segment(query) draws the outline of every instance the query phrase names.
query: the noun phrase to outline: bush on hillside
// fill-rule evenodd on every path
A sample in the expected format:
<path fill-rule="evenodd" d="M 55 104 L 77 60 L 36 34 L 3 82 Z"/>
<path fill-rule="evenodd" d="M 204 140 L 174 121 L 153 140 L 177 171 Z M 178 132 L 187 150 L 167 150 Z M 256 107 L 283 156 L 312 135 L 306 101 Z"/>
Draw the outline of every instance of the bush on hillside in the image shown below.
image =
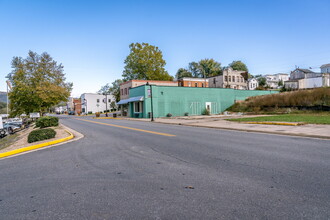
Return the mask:
<path fill-rule="evenodd" d="M 44 116 L 46 117 L 41 117 L 38 119 L 37 119 L 36 123 L 36 127 L 44 128 L 49 127 L 58 126 L 58 118 L 53 116 Z"/>
<path fill-rule="evenodd" d="M 50 128 L 45 128 L 47 129 L 43 129 L 33 130 L 28 136 L 28 143 L 30 143 L 38 141 L 50 139 L 55 137 L 56 133 L 56 131 L 54 129 Z"/>
<path fill-rule="evenodd" d="M 306 90 L 301 90 L 268 95 L 252 97 L 243 102 L 235 104 L 228 109 L 230 111 L 252 112 L 265 111 L 284 108 L 297 108 L 319 106 L 330 106 L 330 88 L 316 88 L 318 89 Z"/>

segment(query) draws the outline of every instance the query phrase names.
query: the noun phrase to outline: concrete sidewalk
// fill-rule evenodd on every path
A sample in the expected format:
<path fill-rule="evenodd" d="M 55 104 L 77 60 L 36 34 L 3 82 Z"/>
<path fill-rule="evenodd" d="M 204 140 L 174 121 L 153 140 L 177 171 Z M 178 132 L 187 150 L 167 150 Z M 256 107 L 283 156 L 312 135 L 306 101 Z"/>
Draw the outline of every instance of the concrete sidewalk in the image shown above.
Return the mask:
<path fill-rule="evenodd" d="M 230 116 L 220 115 L 215 116 L 197 116 L 170 118 L 156 118 L 155 121 L 156 123 L 160 123 L 180 125 L 211 128 L 222 129 L 236 130 L 240 131 L 253 132 L 270 133 L 274 134 L 287 135 L 318 138 L 330 139 L 330 125 L 309 124 L 298 126 L 273 125 L 253 124 L 246 124 L 237 122 L 233 122 L 225 120 L 229 118 L 250 117 L 255 117 L 261 115 L 254 115 L 244 116 L 234 115 Z M 128 120 L 147 121 L 151 121 L 149 119 L 124 118 Z"/>

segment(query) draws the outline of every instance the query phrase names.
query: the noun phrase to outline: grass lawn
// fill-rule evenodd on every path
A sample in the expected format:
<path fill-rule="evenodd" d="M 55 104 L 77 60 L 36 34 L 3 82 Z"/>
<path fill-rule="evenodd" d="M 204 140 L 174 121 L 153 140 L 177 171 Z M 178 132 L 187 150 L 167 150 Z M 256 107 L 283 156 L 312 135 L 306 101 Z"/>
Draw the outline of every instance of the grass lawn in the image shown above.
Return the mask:
<path fill-rule="evenodd" d="M 330 113 L 322 113 L 318 114 L 317 113 L 313 114 L 288 114 L 272 116 L 255 117 L 249 118 L 228 119 L 227 118 L 228 121 L 247 122 L 260 122 L 264 121 L 285 122 L 303 122 L 311 124 L 330 124 Z"/>
<path fill-rule="evenodd" d="M 7 147 L 13 143 L 14 142 L 15 142 L 18 136 L 18 134 L 16 133 L 12 135 L 9 135 L 1 139 L 0 140 L 0 150 L 1 150 Z"/>

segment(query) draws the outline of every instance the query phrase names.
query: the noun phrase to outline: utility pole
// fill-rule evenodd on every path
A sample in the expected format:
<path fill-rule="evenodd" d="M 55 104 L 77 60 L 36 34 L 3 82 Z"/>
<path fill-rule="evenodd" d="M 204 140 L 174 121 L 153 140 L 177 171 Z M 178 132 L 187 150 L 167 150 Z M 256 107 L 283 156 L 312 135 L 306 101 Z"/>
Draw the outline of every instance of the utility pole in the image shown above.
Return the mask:
<path fill-rule="evenodd" d="M 146 85 L 150 85 L 150 91 L 151 105 L 151 121 L 154 121 L 153 108 L 153 100 L 152 89 L 152 85 L 150 84 L 149 83 L 148 81 Z"/>

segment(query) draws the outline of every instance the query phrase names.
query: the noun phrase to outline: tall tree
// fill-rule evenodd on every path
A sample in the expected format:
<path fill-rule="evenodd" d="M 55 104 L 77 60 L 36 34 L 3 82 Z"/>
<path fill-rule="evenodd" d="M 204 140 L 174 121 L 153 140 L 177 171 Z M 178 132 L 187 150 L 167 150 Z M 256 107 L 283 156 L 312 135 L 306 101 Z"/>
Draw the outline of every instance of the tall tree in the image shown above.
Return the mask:
<path fill-rule="evenodd" d="M 203 78 L 205 74 L 205 77 L 209 77 L 219 75 L 222 73 L 221 64 L 213 59 L 203 59 L 198 62 L 193 62 L 189 63 L 188 69 L 192 74 L 193 77 L 199 78 Z"/>
<path fill-rule="evenodd" d="M 179 79 L 185 77 L 192 77 L 192 73 L 186 69 L 185 68 L 181 68 L 177 71 L 176 76 L 176 78 Z"/>
<path fill-rule="evenodd" d="M 14 57 L 12 61 L 12 72 L 7 77 L 10 81 L 12 85 L 12 89 L 9 94 L 11 114 L 14 116 L 24 113 L 39 112 L 41 113 L 46 111 L 53 106 L 57 105 L 58 103 L 67 101 L 72 88 L 72 84 L 65 81 L 66 80 L 62 64 L 58 64 L 49 54 L 45 52 L 40 55 L 34 52 L 29 51 L 27 58 L 24 59 L 20 57 Z"/>
<path fill-rule="evenodd" d="M 228 65 L 234 69 L 232 70 L 244 71 L 248 72 L 248 68 L 247 68 L 246 64 L 245 64 L 241 61 L 234 61 Z"/>
<path fill-rule="evenodd" d="M 200 72 L 202 79 L 204 76 L 205 73 L 205 77 L 210 77 L 220 75 L 222 73 L 221 64 L 213 59 L 203 59 L 199 61 L 199 65 L 201 70 L 201 74 Z"/>
<path fill-rule="evenodd" d="M 100 90 L 98 92 L 102 94 L 112 94 L 115 98 L 117 103 L 120 99 L 120 84 L 124 82 L 122 81 L 124 80 L 118 79 L 116 80 L 109 85 L 108 82 L 106 85 L 102 86 Z"/>
<path fill-rule="evenodd" d="M 161 51 L 158 47 L 151 45 L 147 43 L 133 43 L 129 46 L 130 50 L 130 53 L 125 60 L 125 65 L 123 73 L 124 80 L 140 79 L 145 80 L 173 80 L 173 77 L 168 74 L 164 67 L 165 67 L 166 63 L 164 59 Z"/>

